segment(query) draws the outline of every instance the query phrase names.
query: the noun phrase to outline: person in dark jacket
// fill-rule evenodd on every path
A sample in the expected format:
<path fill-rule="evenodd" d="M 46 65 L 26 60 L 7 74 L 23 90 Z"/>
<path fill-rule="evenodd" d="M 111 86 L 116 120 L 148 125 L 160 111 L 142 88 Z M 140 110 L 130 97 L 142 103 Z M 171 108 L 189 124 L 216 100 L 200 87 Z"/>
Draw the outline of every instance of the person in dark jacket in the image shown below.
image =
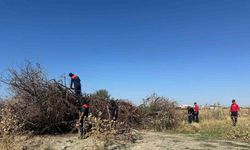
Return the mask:
<path fill-rule="evenodd" d="M 80 78 L 76 75 L 72 73 L 69 73 L 70 79 L 71 77 L 71 82 L 70 86 L 71 90 L 73 88 L 75 92 L 76 96 L 80 96 L 81 94 L 81 83 L 79 82 L 81 82 Z M 73 87 L 74 84 L 74 89 Z"/>
<path fill-rule="evenodd" d="M 117 121 L 118 115 L 118 109 L 119 111 L 117 103 L 113 100 L 110 101 L 110 105 L 109 109 L 111 113 L 112 122 L 113 121 Z"/>
<path fill-rule="evenodd" d="M 86 95 L 82 97 L 82 103 L 79 116 L 79 128 L 80 138 L 85 138 L 86 131 L 84 129 L 84 122 L 87 118 L 88 117 L 90 105 L 89 106 L 90 101 L 90 97 L 87 95 Z"/>
<path fill-rule="evenodd" d="M 238 115 L 238 111 L 239 113 L 240 108 L 234 99 L 233 98 L 232 103 L 230 109 L 231 115 L 231 119 L 234 127 L 235 126 L 236 126 Z"/>
<path fill-rule="evenodd" d="M 188 111 L 188 123 L 192 123 L 194 120 L 194 108 L 190 106 L 187 107 Z"/>
<path fill-rule="evenodd" d="M 76 104 L 78 108 L 79 112 L 81 109 L 81 99 L 82 95 L 81 90 L 81 85 L 80 81 L 81 82 L 79 77 L 76 75 L 72 73 L 69 73 L 69 75 L 71 79 L 70 87 L 72 90 L 73 88 L 75 93 L 76 99 Z M 74 89 L 73 87 L 74 85 Z"/>

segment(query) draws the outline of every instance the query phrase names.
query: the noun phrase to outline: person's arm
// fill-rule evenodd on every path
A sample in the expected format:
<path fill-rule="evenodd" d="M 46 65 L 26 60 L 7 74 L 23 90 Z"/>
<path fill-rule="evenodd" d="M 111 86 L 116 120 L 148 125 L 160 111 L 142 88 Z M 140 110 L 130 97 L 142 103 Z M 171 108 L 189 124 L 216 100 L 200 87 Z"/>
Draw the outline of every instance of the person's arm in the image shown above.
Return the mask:
<path fill-rule="evenodd" d="M 71 88 L 72 90 L 73 80 L 74 79 L 71 79 L 70 89 Z"/>
<path fill-rule="evenodd" d="M 113 109 L 113 117 L 112 115 L 113 118 L 111 119 L 116 120 L 118 116 L 118 109 L 116 107 L 114 111 Z"/>
<path fill-rule="evenodd" d="M 240 117 L 240 108 L 237 103 L 237 107 L 238 117 Z"/>

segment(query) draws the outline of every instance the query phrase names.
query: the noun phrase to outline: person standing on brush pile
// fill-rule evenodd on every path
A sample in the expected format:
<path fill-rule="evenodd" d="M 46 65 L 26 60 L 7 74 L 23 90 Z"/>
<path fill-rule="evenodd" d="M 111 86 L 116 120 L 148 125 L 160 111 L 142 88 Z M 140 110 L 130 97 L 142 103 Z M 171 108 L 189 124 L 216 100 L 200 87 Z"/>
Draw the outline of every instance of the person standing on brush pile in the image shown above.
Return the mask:
<path fill-rule="evenodd" d="M 111 113 L 112 122 L 118 121 L 117 120 L 118 116 L 118 112 L 119 108 L 118 107 L 117 102 L 113 101 L 115 100 L 110 100 L 110 105 L 109 109 Z"/>
<path fill-rule="evenodd" d="M 192 123 L 194 119 L 194 108 L 190 106 L 187 107 L 188 111 L 188 123 Z"/>
<path fill-rule="evenodd" d="M 199 107 L 197 103 L 195 101 L 194 104 L 194 122 L 200 123 L 199 122 Z"/>
<path fill-rule="evenodd" d="M 234 127 L 235 126 L 236 126 L 238 115 L 238 111 L 240 111 L 240 108 L 234 99 L 233 98 L 232 103 L 230 109 L 231 115 L 231 119 Z"/>
<path fill-rule="evenodd" d="M 84 122 L 87 118 L 89 113 L 89 109 L 90 105 L 89 106 L 90 98 L 88 95 L 84 95 L 86 96 L 82 97 L 82 103 L 80 111 L 79 122 L 79 130 L 80 138 L 87 138 L 85 137 L 86 131 L 84 129 Z"/>
<path fill-rule="evenodd" d="M 76 75 L 72 73 L 69 73 L 70 79 L 71 77 L 71 82 L 70 87 L 72 90 L 73 88 L 77 97 L 81 96 L 81 87 L 80 78 Z M 71 87 L 74 85 L 74 88 Z"/>
<path fill-rule="evenodd" d="M 76 75 L 72 73 L 69 73 L 70 79 L 71 77 L 70 89 L 74 89 L 75 94 L 76 98 L 76 104 L 78 108 L 79 112 L 81 108 L 80 109 L 81 105 L 81 102 L 80 102 L 82 94 L 81 93 L 81 85 L 80 81 L 81 82 L 80 78 Z M 73 86 L 74 84 L 74 88 L 72 88 Z"/>

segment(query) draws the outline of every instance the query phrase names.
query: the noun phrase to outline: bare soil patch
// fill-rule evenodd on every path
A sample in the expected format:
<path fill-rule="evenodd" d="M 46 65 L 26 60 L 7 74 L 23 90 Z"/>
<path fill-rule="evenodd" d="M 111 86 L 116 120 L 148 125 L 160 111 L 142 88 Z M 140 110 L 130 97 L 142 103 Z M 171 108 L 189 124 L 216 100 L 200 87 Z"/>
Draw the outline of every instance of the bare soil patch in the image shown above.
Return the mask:
<path fill-rule="evenodd" d="M 127 143 L 119 141 L 115 141 L 111 139 L 107 139 L 92 137 L 85 139 L 78 139 L 76 134 L 69 134 L 57 136 L 39 136 L 29 137 L 21 136 L 15 141 L 17 149 L 28 150 L 86 150 L 113 149 L 120 150 L 118 149 L 137 150 L 164 150 L 171 149 L 175 150 L 192 149 L 201 150 L 208 149 L 206 150 L 219 149 L 223 150 L 232 149 L 237 149 L 241 150 L 250 149 L 250 143 L 246 143 L 238 142 L 223 140 L 212 140 L 198 139 L 194 136 L 183 134 L 173 134 L 160 132 L 144 131 L 140 131 L 140 135 L 142 136 L 142 139 L 138 140 L 134 143 Z"/>

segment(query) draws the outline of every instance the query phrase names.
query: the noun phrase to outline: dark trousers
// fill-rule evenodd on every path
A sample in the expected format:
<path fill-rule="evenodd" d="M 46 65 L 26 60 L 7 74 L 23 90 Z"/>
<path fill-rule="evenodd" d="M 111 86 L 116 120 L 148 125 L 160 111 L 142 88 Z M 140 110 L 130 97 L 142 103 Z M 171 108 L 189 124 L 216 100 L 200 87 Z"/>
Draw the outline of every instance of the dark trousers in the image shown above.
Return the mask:
<path fill-rule="evenodd" d="M 234 127 L 235 126 L 236 126 L 238 116 L 238 112 L 231 112 L 231 119 Z"/>
<path fill-rule="evenodd" d="M 77 105 L 79 112 L 81 108 L 81 101 L 82 95 L 81 90 L 81 86 L 78 86 L 74 88 L 76 99 L 76 105 Z"/>
<path fill-rule="evenodd" d="M 199 120 L 199 112 L 194 112 L 194 122 L 197 122 L 198 124 Z"/>
<path fill-rule="evenodd" d="M 118 110 L 113 111 L 111 112 L 111 116 L 113 121 L 117 121 L 118 115 Z"/>
<path fill-rule="evenodd" d="M 74 90 L 76 95 L 76 96 L 80 96 L 81 94 L 81 86 L 79 85 L 80 86 L 75 86 Z"/>
<path fill-rule="evenodd" d="M 79 131 L 80 137 L 83 137 L 85 135 L 84 124 L 84 119 L 82 118 L 81 117 L 79 125 L 80 131 L 79 129 L 80 133 Z"/>
<path fill-rule="evenodd" d="M 79 125 L 80 131 L 80 137 L 84 136 L 86 133 L 86 131 L 84 129 L 84 118 L 87 118 L 88 117 L 89 109 L 90 108 L 82 108 L 80 112 L 81 113 L 83 113 L 83 115 L 80 119 Z"/>
<path fill-rule="evenodd" d="M 192 123 L 193 121 L 193 114 L 188 114 L 188 123 Z"/>

